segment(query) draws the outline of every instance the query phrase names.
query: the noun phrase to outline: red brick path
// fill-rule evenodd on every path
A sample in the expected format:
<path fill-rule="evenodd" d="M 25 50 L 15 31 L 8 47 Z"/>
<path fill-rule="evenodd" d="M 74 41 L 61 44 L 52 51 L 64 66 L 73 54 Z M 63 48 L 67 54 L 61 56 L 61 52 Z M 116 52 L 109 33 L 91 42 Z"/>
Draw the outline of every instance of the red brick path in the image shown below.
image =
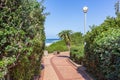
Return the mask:
<path fill-rule="evenodd" d="M 83 71 L 80 71 L 76 70 L 79 69 L 73 65 L 73 64 L 69 62 L 68 58 L 69 56 L 68 52 L 64 52 L 60 53 L 60 54 L 56 56 L 51 54 L 45 57 L 44 57 L 43 61 L 44 59 L 44 68 L 42 72 L 42 75 L 40 80 L 93 80 L 86 76 Z"/>

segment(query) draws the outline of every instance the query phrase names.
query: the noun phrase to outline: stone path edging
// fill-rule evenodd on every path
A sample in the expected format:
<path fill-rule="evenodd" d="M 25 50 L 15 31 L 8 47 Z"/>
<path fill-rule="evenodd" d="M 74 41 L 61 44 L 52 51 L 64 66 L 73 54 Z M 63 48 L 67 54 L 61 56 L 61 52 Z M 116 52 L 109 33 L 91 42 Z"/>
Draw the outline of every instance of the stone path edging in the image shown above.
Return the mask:
<path fill-rule="evenodd" d="M 76 68 L 78 67 L 82 67 L 82 65 L 77 64 L 70 59 L 69 57 L 68 60 L 68 61 L 73 64 Z M 85 72 L 86 68 L 84 67 L 83 69 L 79 69 L 91 80 L 94 80 Z"/>

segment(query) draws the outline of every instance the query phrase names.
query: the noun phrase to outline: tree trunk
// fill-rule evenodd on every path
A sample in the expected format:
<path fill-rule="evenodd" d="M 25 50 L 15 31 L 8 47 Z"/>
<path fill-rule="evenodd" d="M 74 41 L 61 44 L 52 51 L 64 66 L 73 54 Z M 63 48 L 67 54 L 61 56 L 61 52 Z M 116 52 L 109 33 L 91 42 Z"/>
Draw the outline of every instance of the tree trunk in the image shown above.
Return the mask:
<path fill-rule="evenodd" d="M 10 80 L 10 76 L 8 72 L 7 76 L 7 80 Z"/>
<path fill-rule="evenodd" d="M 69 51 L 70 53 L 70 45 L 67 45 Z"/>

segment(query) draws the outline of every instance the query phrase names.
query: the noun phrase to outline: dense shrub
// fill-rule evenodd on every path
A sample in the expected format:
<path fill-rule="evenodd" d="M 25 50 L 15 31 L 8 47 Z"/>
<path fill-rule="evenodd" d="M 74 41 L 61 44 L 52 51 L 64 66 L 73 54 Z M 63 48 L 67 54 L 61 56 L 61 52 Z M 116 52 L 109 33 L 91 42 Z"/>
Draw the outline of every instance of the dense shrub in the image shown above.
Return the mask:
<path fill-rule="evenodd" d="M 9 79 L 10 80 L 27 80 L 34 79 L 32 78 L 36 75 L 39 75 L 40 67 L 40 63 L 41 57 L 43 53 L 44 47 L 45 38 L 44 27 L 45 16 L 43 12 L 44 8 L 42 4 L 42 3 L 37 2 L 37 0 L 1 0 L 0 3 L 0 79 L 6 78 L 7 75 Z"/>
<path fill-rule="evenodd" d="M 98 36 L 96 38 L 94 42 L 94 55 L 93 53 L 94 61 L 93 59 L 94 63 L 94 66 L 90 66 L 95 70 L 93 71 L 96 71 L 97 76 L 100 77 L 100 75 L 104 78 L 108 80 L 119 80 L 120 78 L 120 68 L 119 70 L 120 64 L 120 29 L 111 29 L 107 31 L 102 33 Z"/>
<path fill-rule="evenodd" d="M 81 64 L 82 60 L 83 62 L 84 54 L 84 45 L 82 44 L 78 46 L 71 47 L 70 52 L 70 58 L 74 61 L 79 64 Z"/>
<path fill-rule="evenodd" d="M 46 46 L 46 51 L 47 49 L 49 53 L 51 53 L 55 51 L 60 51 L 60 52 L 64 51 L 68 51 L 68 49 L 64 41 L 62 40 L 55 42 L 49 46 L 47 48 Z"/>
<path fill-rule="evenodd" d="M 70 37 L 71 37 L 71 45 L 73 46 L 74 45 L 75 46 L 80 45 L 78 46 L 82 45 L 84 40 L 83 41 L 83 36 L 81 32 L 75 32 L 73 33 L 72 33 Z"/>
<path fill-rule="evenodd" d="M 87 66 L 87 70 L 91 72 L 96 76 L 97 76 L 99 80 L 107 79 L 108 80 L 117 80 L 119 79 L 118 75 L 119 77 L 119 70 L 117 69 L 119 65 L 118 66 L 119 60 L 119 44 L 120 46 L 119 40 L 119 36 L 120 32 L 119 31 L 120 27 L 119 20 L 120 22 L 120 18 L 118 15 L 116 18 L 110 17 L 112 18 L 108 17 L 100 26 L 94 26 L 92 27 L 90 32 L 87 32 L 86 36 L 85 34 L 85 43 L 86 41 L 85 50 L 85 58 L 86 62 L 85 65 Z M 118 54 L 115 55 L 116 51 L 115 53 L 116 50 Z"/>
<path fill-rule="evenodd" d="M 111 17 L 107 17 L 107 18 L 102 24 L 98 26 L 94 26 L 94 24 L 91 28 L 91 31 L 87 32 L 87 34 L 85 36 L 85 44 L 86 42 L 85 48 L 85 52 L 86 64 L 85 62 L 86 66 L 90 66 L 90 64 L 92 64 L 90 60 L 93 59 L 95 59 L 93 58 L 95 57 L 91 58 L 93 54 L 94 47 L 93 43 L 97 36 L 101 34 L 101 33 L 106 31 L 110 29 L 110 28 L 119 29 L 120 27 L 119 23 L 120 19 L 119 15 L 118 17 L 115 18 Z M 88 67 L 90 71 L 91 68 Z"/>
<path fill-rule="evenodd" d="M 81 64 L 82 61 L 84 56 L 84 44 L 83 46 L 84 39 L 81 32 L 74 32 L 76 33 L 72 33 L 71 36 L 71 43 L 72 45 L 70 51 L 70 58 L 77 63 Z"/>

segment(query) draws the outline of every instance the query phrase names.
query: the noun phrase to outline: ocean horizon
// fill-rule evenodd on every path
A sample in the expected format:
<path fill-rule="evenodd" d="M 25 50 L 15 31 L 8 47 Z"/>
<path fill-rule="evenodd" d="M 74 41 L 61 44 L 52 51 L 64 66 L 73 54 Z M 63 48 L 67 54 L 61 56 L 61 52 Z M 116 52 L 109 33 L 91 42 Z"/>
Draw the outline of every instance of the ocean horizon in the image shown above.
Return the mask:
<path fill-rule="evenodd" d="M 45 46 L 48 46 L 55 42 L 59 41 L 61 39 L 56 38 L 52 38 L 50 39 L 46 39 L 45 42 Z"/>

